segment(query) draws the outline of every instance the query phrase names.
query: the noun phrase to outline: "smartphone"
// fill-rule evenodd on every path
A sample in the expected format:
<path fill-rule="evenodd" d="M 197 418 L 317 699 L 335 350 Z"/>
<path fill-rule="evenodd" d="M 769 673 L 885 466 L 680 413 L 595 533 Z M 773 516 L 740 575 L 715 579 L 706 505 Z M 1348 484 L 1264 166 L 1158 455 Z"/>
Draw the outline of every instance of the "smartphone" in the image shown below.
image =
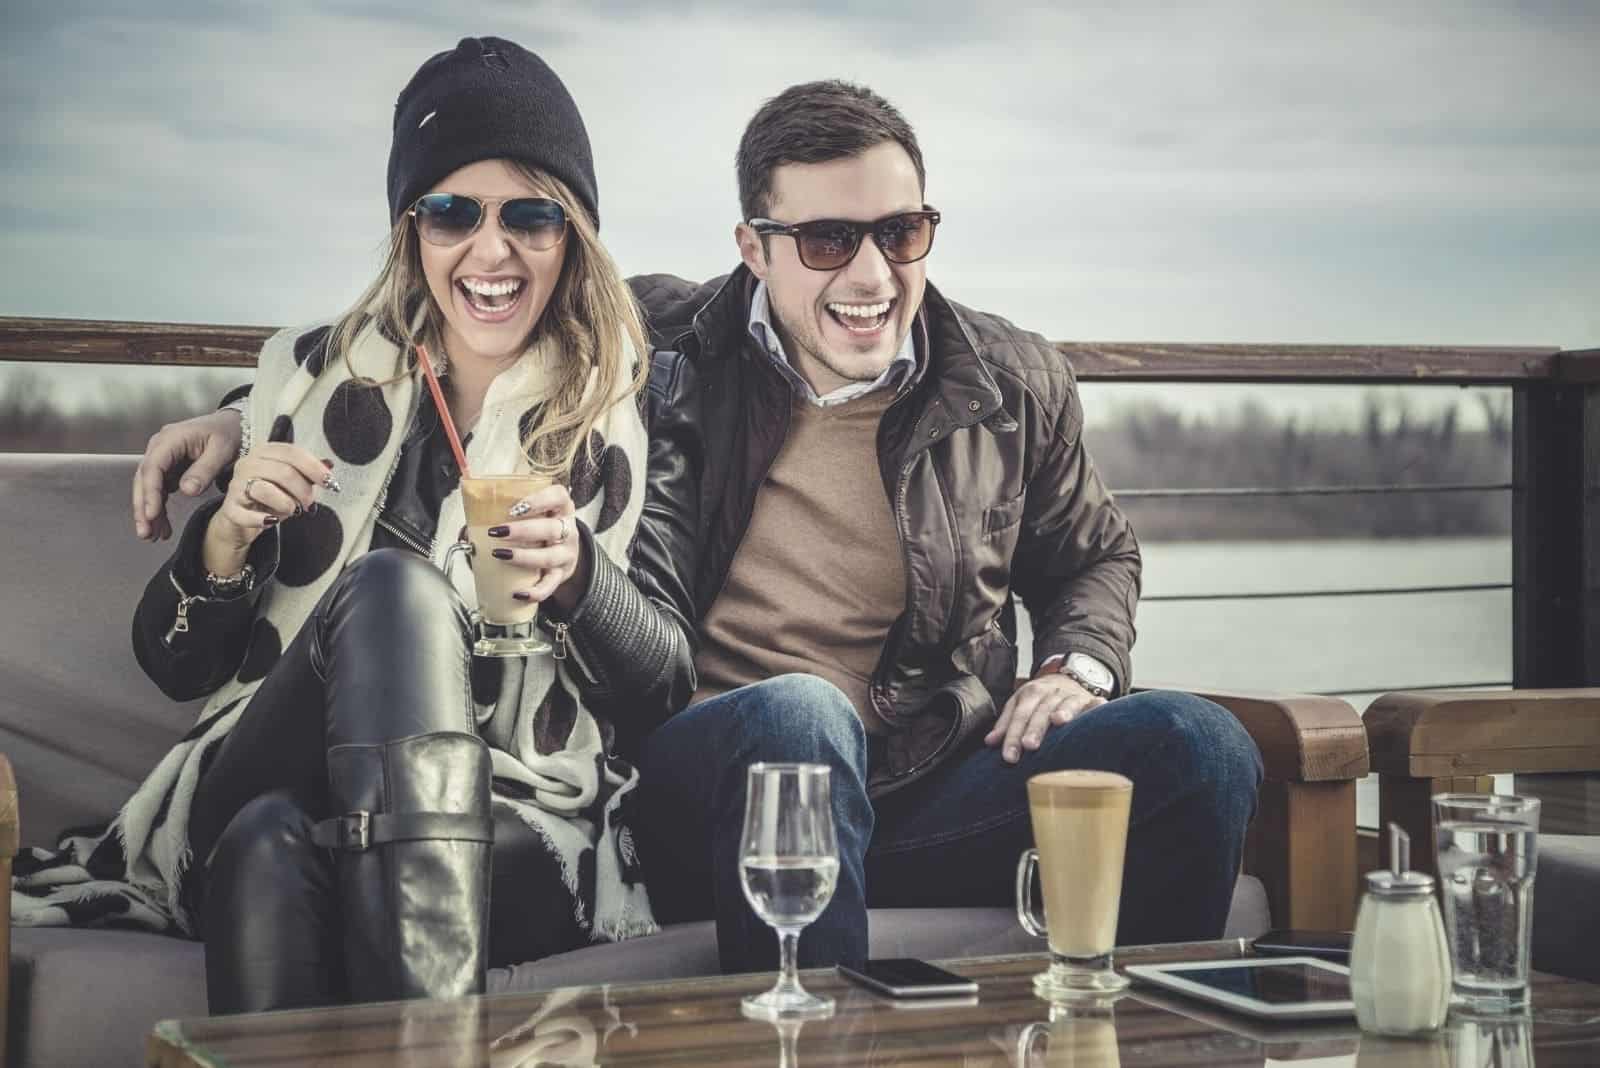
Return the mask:
<path fill-rule="evenodd" d="M 860 969 L 841 964 L 836 967 L 840 974 L 872 990 L 896 998 L 948 997 L 977 994 L 979 988 L 976 982 L 915 958 L 870 959 Z"/>
<path fill-rule="evenodd" d="M 1352 934 L 1347 931 L 1318 931 L 1282 929 L 1269 931 L 1254 940 L 1252 946 L 1256 953 L 1268 956 L 1293 956 L 1306 955 L 1337 962 L 1348 963 L 1350 955 Z"/>

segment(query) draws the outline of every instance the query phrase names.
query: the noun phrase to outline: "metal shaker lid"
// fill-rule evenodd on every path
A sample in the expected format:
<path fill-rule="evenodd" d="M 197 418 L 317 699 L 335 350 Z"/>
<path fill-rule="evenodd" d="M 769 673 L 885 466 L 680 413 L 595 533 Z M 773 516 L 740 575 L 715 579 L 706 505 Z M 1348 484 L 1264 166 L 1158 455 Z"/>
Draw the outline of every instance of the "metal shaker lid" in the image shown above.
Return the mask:
<path fill-rule="evenodd" d="M 1378 870 L 1366 874 L 1368 891 L 1381 897 L 1424 896 L 1433 893 L 1435 881 L 1430 875 L 1414 871 L 1406 871 L 1399 874 L 1385 870 Z"/>
<path fill-rule="evenodd" d="M 1390 834 L 1391 869 L 1374 871 L 1367 874 L 1366 879 L 1369 892 L 1381 897 L 1404 897 L 1428 895 L 1433 892 L 1435 881 L 1432 876 L 1409 869 L 1409 836 L 1397 823 L 1391 822 L 1388 826 Z"/>

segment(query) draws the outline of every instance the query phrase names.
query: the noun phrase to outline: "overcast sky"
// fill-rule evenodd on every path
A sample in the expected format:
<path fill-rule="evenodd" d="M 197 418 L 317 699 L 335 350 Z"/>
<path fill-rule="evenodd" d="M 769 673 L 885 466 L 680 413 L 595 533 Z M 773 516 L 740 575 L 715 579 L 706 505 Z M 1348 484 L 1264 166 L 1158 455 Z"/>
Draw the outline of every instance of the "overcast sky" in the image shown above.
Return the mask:
<path fill-rule="evenodd" d="M 764 5 L 747 3 L 315 2 L 8 0 L 0 54 L 0 180 L 6 192 L 0 314 L 280 324 L 311 321 L 339 312 L 369 280 L 387 223 L 383 179 L 394 96 L 422 60 L 468 34 L 501 34 L 543 55 L 573 90 L 594 141 L 605 239 L 625 270 L 711 276 L 732 266 L 737 205 L 732 158 L 743 125 L 761 101 L 794 82 L 834 75 L 867 83 L 896 103 L 917 128 L 928 164 L 928 199 L 945 213 L 929 276 L 953 296 L 1059 339 L 1600 345 L 1600 2 L 1177 3 L 959 4 L 937 1 Z"/>

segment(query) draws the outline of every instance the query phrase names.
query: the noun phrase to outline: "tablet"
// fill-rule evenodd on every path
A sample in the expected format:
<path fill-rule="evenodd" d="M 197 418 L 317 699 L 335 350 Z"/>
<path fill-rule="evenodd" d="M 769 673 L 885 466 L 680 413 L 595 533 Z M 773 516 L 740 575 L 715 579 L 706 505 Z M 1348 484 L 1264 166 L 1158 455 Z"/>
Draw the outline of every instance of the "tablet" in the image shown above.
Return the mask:
<path fill-rule="evenodd" d="M 1273 1019 L 1323 1019 L 1351 1017 L 1354 1013 L 1347 967 L 1310 957 L 1277 957 L 1273 958 L 1125 966 L 1124 972 L 1138 980 L 1260 1018 Z"/>

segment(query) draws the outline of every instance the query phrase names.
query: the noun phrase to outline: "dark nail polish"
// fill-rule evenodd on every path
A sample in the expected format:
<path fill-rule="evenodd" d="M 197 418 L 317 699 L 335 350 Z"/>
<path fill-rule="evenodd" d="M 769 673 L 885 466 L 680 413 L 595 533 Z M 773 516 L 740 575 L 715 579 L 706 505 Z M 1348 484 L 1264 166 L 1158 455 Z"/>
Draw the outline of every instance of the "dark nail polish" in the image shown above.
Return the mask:
<path fill-rule="evenodd" d="M 524 591 L 514 591 L 512 595 L 515 600 L 526 602 L 532 600 L 532 594 Z"/>
<path fill-rule="evenodd" d="M 507 537 L 510 532 L 508 526 L 504 525 L 490 527 L 487 531 L 487 535 L 491 537 Z"/>
<path fill-rule="evenodd" d="M 266 515 L 263 520 L 263 526 L 267 528 L 275 526 L 279 521 L 279 517 L 272 515 Z"/>
<path fill-rule="evenodd" d="M 319 507 L 318 503 L 314 502 L 306 509 L 307 514 L 315 514 L 318 510 Z"/>
<path fill-rule="evenodd" d="M 513 553 L 511 549 L 497 548 L 492 549 L 492 556 L 497 559 L 504 560 L 509 560 L 513 558 Z"/>
<path fill-rule="evenodd" d="M 331 470 L 334 466 L 334 461 L 331 459 L 325 458 L 320 461 L 325 467 Z"/>

